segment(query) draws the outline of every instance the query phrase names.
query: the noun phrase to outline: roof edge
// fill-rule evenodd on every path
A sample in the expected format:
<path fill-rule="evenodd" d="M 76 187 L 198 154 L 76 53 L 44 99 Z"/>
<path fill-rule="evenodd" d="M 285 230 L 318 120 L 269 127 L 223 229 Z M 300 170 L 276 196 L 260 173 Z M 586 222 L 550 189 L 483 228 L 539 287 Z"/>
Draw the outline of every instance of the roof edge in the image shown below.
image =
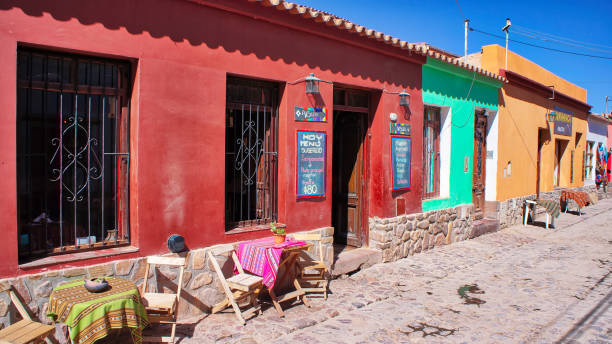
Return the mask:
<path fill-rule="evenodd" d="M 471 70 L 460 66 L 457 64 L 451 63 L 437 59 L 433 57 L 428 57 L 427 63 L 423 65 L 423 67 L 435 69 L 446 73 L 450 73 L 472 80 L 472 73 L 477 74 L 476 82 L 482 83 L 495 88 L 501 88 L 506 81 L 504 77 L 493 73 L 489 73 L 489 75 L 482 73 L 475 69 Z M 431 58 L 432 63 L 429 62 Z"/>
<path fill-rule="evenodd" d="M 518 73 L 503 69 L 500 69 L 500 74 L 507 79 L 509 84 L 514 84 L 533 91 L 542 96 L 551 97 L 554 95 L 555 99 L 562 103 L 575 107 L 588 113 L 593 106 L 582 101 L 558 91 L 553 91 L 550 87 L 529 78 Z"/>

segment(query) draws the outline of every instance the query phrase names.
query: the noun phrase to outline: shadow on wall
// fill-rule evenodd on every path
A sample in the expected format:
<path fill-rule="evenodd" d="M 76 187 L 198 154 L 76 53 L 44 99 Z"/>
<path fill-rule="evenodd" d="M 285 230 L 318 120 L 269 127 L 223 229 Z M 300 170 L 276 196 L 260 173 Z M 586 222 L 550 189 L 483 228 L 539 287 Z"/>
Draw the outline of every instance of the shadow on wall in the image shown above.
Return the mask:
<path fill-rule="evenodd" d="M 408 68 L 404 73 L 396 73 L 399 67 L 410 63 L 397 59 L 397 65 L 381 62 L 379 54 L 347 45 L 342 46 L 332 40 L 297 32 L 286 27 L 186 1 L 158 0 L 106 0 L 103 8 L 95 2 L 75 6 L 73 1 L 48 1 L 24 0 L 12 5 L 6 2 L 0 3 L 0 10 L 20 9 L 29 16 L 42 17 L 47 13 L 59 21 L 69 21 L 75 19 L 84 25 L 102 24 L 108 30 L 119 30 L 123 28 L 133 35 L 147 34 L 154 38 L 160 39 L 166 37 L 177 43 L 189 42 L 192 46 L 205 45 L 211 49 L 223 48 L 227 52 L 239 52 L 244 55 L 254 55 L 261 59 L 281 60 L 288 65 L 294 64 L 359 77 L 364 80 L 377 80 L 404 87 L 421 85 L 420 66 L 414 64 L 414 70 Z M 261 15 L 275 20 L 287 22 L 296 27 L 303 27 L 332 36 L 342 36 L 345 40 L 357 36 L 322 24 L 314 24 L 311 20 L 262 7 L 256 4 L 236 2 L 231 4 L 254 17 Z M 367 42 L 366 45 L 377 46 L 384 50 L 395 49 L 379 42 Z M 355 58 L 354 50 L 360 50 L 359 58 Z M 411 54 L 406 51 L 405 56 Z"/>

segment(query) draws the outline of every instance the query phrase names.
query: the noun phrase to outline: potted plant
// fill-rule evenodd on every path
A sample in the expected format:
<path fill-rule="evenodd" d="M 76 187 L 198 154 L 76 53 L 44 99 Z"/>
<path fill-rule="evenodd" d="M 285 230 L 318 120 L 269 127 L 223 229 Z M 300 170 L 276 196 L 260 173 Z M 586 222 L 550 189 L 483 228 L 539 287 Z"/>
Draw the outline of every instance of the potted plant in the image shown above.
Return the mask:
<path fill-rule="evenodd" d="M 273 234 L 275 244 L 279 244 L 284 242 L 285 241 L 286 233 L 285 228 L 278 228 L 276 222 L 272 222 L 271 224 L 270 222 L 270 230 Z"/>

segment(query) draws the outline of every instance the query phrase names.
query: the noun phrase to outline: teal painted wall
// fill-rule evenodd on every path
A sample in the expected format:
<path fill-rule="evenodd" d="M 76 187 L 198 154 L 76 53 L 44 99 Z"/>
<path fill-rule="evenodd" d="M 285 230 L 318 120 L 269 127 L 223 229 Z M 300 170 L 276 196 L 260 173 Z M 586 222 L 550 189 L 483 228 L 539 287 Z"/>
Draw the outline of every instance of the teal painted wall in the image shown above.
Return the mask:
<path fill-rule="evenodd" d="M 474 112 L 476 106 L 497 110 L 498 106 L 498 90 L 503 84 L 478 74 L 428 57 L 427 64 L 423 65 L 423 88 L 422 92 L 423 102 L 436 105 L 450 107 L 451 120 L 450 133 L 451 148 L 450 153 L 450 182 L 449 197 L 436 199 L 424 200 L 422 204 L 423 211 L 427 211 L 452 207 L 462 204 L 472 203 L 472 179 L 474 132 Z M 464 157 L 468 156 L 468 171 L 464 172 Z"/>

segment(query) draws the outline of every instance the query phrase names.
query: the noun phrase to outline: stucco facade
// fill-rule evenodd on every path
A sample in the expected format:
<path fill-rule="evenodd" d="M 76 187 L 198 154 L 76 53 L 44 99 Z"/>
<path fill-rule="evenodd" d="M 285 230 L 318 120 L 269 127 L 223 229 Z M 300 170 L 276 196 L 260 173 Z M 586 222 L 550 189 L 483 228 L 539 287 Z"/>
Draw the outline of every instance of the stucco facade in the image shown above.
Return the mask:
<path fill-rule="evenodd" d="M 497 131 L 498 90 L 503 85 L 499 80 L 491 79 L 471 71 L 428 57 L 427 64 L 423 65 L 423 104 L 441 108 L 442 118 L 440 140 L 440 197 L 435 199 L 424 200 L 422 206 L 424 211 L 454 207 L 461 204 L 472 204 L 472 191 L 474 139 L 474 114 L 477 109 L 485 111 L 488 118 L 487 135 L 487 151 L 492 152 L 486 162 L 485 200 L 495 200 L 496 188 Z"/>
<path fill-rule="evenodd" d="M 610 147 L 608 143 L 608 131 L 609 121 L 600 115 L 594 114 L 589 114 L 588 119 L 587 144 L 591 146 L 587 149 L 587 154 L 592 153 L 592 163 L 585 167 L 585 185 L 591 185 L 595 184 L 597 163 L 600 161 L 601 156 L 599 152 L 601 146 L 606 155 Z"/>
<path fill-rule="evenodd" d="M 568 82 L 530 61 L 512 52 L 508 51 L 508 69 L 504 70 L 504 48 L 496 44 L 482 47 L 481 67 L 492 72 L 497 71 L 508 79 L 508 83 L 504 85 L 499 94 L 499 127 L 504 129 L 499 131 L 499 146 L 497 182 L 497 200 L 502 201 L 516 197 L 550 191 L 557 187 L 578 187 L 584 184 L 582 176 L 582 163 L 586 145 L 587 127 L 587 115 L 590 110 L 590 105 L 586 104 L 586 90 Z M 556 123 L 546 121 L 549 112 L 561 113 L 571 124 L 571 132 L 557 133 Z"/>
<path fill-rule="evenodd" d="M 0 104 L 5 111 L 0 132 L 4 149 L 0 153 L 1 188 L 7 196 L 0 201 L 4 238 L 0 258 L 0 276 L 13 276 L 74 266 L 82 266 L 167 252 L 166 239 L 173 233 L 183 235 L 190 249 L 268 236 L 267 227 L 230 232 L 225 229 L 224 207 L 225 177 L 226 86 L 229 75 L 275 83 L 279 86 L 278 121 L 277 221 L 286 224 L 289 232 L 328 227 L 332 224 L 332 151 L 334 119 L 334 91 L 338 86 L 369 92 L 370 105 L 365 136 L 361 210 L 363 246 L 367 246 L 368 218 L 397 216 L 396 202 L 401 199 L 406 213 L 421 212 L 421 144 L 413 144 L 410 165 L 412 182 L 409 190 L 391 191 L 389 113 L 400 114 L 398 123 L 411 125 L 413 142 L 422 142 L 421 65 L 426 62 L 423 55 L 367 37 L 278 9 L 247 1 L 157 1 L 107 1 L 104 6 L 84 6 L 78 1 L 54 2 L 27 1 L 0 5 L 0 63 L 4 77 L 0 81 Z M 16 102 L 17 53 L 19 46 L 122 60 L 131 64 L 129 110 L 130 121 L 129 216 L 130 247 L 91 252 L 87 255 L 71 254 L 40 265 L 20 266 L 18 262 L 17 177 Z M 296 199 L 296 130 L 325 131 L 327 138 L 324 197 Z M 301 122 L 293 120 L 295 106 L 328 108 L 326 122 Z M 304 77 L 311 73 L 321 79 L 320 93 L 314 96 L 305 93 Z M 398 95 L 404 88 L 411 96 L 409 108 L 400 106 Z"/>

